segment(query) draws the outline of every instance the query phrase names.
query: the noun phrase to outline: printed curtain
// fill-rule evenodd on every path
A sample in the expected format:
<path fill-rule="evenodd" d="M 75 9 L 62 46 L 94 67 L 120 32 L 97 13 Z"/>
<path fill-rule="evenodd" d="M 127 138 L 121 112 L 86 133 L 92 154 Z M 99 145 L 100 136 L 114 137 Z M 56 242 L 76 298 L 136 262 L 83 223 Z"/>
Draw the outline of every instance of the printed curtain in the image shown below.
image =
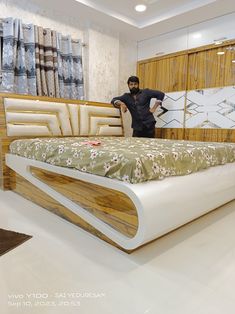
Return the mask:
<path fill-rule="evenodd" d="M 84 90 L 82 60 L 82 49 L 81 42 L 72 40 L 70 36 L 65 37 L 55 31 L 30 24 L 26 25 L 19 19 L 10 18 L 3 19 L 2 78 L 2 82 L 0 82 L 0 91 L 5 92 L 34 95 L 75 99 L 84 99 Z"/>
<path fill-rule="evenodd" d="M 34 30 L 34 26 L 31 24 L 26 25 L 22 24 L 22 20 L 10 18 L 4 18 L 3 21 L 3 37 L 2 60 L 2 80 L 1 84 L 0 89 L 3 92 L 26 94 L 36 95 L 36 80 L 35 57 L 35 49 Z"/>
<path fill-rule="evenodd" d="M 70 36 L 63 37 L 59 32 L 57 35 L 58 63 L 59 84 L 60 88 L 60 97 L 65 98 L 75 99 L 79 99 L 84 100 L 84 94 L 83 73 L 82 66 L 81 41 L 73 41 Z"/>
<path fill-rule="evenodd" d="M 37 93 L 39 96 L 60 97 L 59 88 L 58 74 L 57 57 L 56 36 L 56 32 L 49 29 L 44 29 L 41 27 L 35 26 L 36 58 L 36 69 L 37 89 Z"/>

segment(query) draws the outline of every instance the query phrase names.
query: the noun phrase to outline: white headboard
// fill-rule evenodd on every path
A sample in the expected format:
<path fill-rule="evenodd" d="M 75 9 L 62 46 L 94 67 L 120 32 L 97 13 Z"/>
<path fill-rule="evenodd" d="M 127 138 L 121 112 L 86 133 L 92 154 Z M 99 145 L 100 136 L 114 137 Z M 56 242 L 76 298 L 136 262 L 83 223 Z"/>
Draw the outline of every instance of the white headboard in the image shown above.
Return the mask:
<path fill-rule="evenodd" d="M 122 136 L 123 134 L 122 122 L 119 110 L 106 104 L 94 103 L 89 104 L 89 102 L 81 103 L 66 103 L 53 101 L 47 101 L 36 99 L 20 99 L 8 97 L 3 99 L 3 102 L 5 113 L 7 136 L 76 136 L 98 136 L 109 135 Z"/>

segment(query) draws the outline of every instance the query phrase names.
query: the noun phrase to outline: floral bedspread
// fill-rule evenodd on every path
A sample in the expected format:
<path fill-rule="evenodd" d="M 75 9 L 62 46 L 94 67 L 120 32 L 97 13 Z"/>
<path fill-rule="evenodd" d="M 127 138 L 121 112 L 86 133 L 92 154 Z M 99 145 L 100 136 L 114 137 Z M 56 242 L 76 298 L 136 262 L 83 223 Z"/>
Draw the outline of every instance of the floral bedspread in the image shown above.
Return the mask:
<path fill-rule="evenodd" d="M 220 165 L 231 162 L 235 162 L 235 144 L 229 143 L 218 143 L 178 141 L 159 139 L 102 137 L 104 138 L 67 137 L 69 138 L 47 138 L 27 139 L 17 140 L 11 143 L 10 148 L 11 153 L 19 155 L 28 158 L 46 162 L 50 164 L 64 167 L 75 168 L 81 171 L 116 179 L 131 183 L 137 183 L 152 180 L 163 179 L 164 177 L 186 175 L 213 166 Z M 99 141 L 94 144 L 86 143 L 89 141 Z"/>

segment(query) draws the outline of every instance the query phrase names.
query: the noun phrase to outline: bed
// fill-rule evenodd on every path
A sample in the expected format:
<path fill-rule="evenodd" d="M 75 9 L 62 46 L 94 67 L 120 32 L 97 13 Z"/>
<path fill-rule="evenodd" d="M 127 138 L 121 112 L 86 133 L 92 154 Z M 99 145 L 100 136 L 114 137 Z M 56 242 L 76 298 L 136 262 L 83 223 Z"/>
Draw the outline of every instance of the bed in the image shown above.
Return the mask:
<path fill-rule="evenodd" d="M 40 98 L 15 95 L 2 95 L 0 116 L 2 128 L 1 135 L 1 184 L 3 189 L 10 189 L 31 200 L 125 251 L 129 252 L 230 201 L 235 198 L 235 144 L 209 143 L 196 143 L 181 141 L 173 142 L 165 140 L 124 138 L 120 112 L 108 104 Z M 58 158 L 64 149 L 66 153 L 64 158 Z M 172 156 L 169 152 L 169 147 L 174 147 Z M 75 161 L 67 153 L 75 154 Z M 178 163 L 182 166 L 180 170 L 174 166 Z M 164 154 L 159 150 L 164 143 Z M 187 164 L 191 164 L 191 168 L 183 167 Z M 200 166 L 194 160 L 198 159 Z M 121 166 L 117 163 L 119 158 Z M 129 155 L 124 155 L 125 150 Z M 85 160 L 86 153 L 89 157 Z"/>

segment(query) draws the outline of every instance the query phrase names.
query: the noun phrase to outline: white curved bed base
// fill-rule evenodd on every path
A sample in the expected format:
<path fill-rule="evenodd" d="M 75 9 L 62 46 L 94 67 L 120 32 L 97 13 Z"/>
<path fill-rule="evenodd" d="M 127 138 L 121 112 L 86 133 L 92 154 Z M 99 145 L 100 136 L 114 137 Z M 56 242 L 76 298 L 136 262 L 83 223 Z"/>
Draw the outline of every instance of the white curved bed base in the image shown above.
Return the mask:
<path fill-rule="evenodd" d="M 175 229 L 180 226 L 234 199 L 235 197 L 235 163 L 230 163 L 225 165 L 213 167 L 202 171 L 185 176 L 170 177 L 159 181 L 152 181 L 136 184 L 131 184 L 120 181 L 85 173 L 72 169 L 55 166 L 45 163 L 10 154 L 6 154 L 6 165 L 12 169 L 44 192 L 75 213 L 124 249 L 128 250 L 132 250 Z M 29 169 L 32 166 L 49 171 L 102 186 L 122 192 L 129 196 L 135 205 L 137 211 L 139 223 L 136 235 L 132 238 L 127 237 L 114 229 L 84 209 L 56 191 L 32 175 Z"/>

